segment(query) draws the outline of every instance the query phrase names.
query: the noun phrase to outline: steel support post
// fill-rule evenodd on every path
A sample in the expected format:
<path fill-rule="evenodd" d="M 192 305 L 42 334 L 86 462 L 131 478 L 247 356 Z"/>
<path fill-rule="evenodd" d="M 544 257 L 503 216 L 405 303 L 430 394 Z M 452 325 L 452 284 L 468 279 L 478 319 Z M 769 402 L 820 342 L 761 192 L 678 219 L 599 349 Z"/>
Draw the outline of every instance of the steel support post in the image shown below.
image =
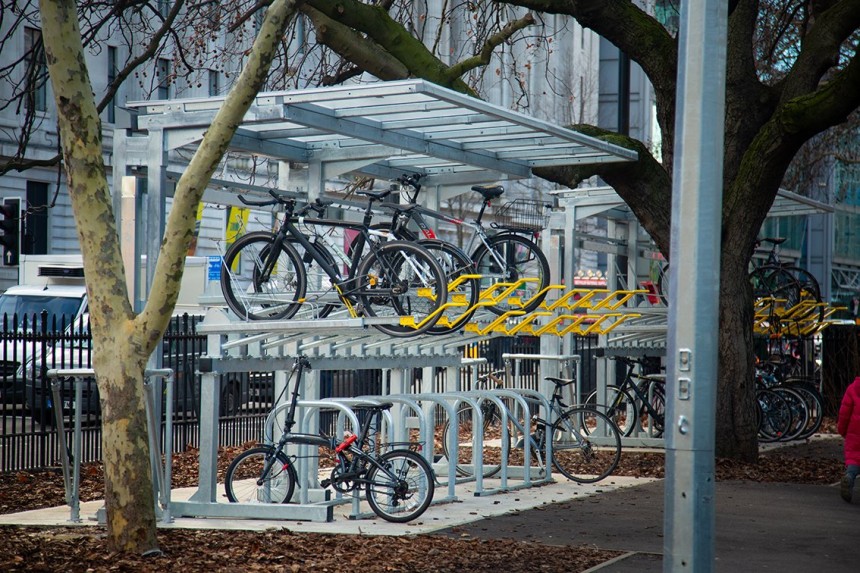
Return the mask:
<path fill-rule="evenodd" d="M 664 572 L 685 571 L 706 572 L 714 570 L 714 468 L 715 400 L 717 384 L 717 348 L 715 344 L 719 325 L 720 231 L 723 176 L 727 3 L 717 0 L 681 3 L 676 122 L 676 158 L 674 162 L 671 243 L 671 264 L 667 356 L 666 476 L 664 523 Z"/>

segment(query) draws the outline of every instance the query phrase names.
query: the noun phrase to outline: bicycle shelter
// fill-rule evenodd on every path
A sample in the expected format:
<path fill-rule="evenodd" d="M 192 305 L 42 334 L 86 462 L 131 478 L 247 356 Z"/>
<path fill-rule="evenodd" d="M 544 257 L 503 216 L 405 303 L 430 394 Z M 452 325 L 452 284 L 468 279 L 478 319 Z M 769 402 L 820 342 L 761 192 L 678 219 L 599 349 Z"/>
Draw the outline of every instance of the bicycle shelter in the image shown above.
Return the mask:
<path fill-rule="evenodd" d="M 470 184 L 531 177 L 534 168 L 558 165 L 627 161 L 635 159 L 635 152 L 418 80 L 259 94 L 231 143 L 229 154 L 264 158 L 280 190 L 309 200 L 321 195 L 328 180 L 346 174 L 392 179 L 405 172 L 422 173 L 425 205 L 437 209 L 442 201 L 465 192 Z M 391 372 L 391 399 L 401 401 L 392 422 L 394 432 L 408 432 L 407 418 L 421 418 L 408 400 L 421 400 L 425 418 L 434 403 L 447 410 L 459 401 L 477 399 L 458 392 L 462 346 L 497 336 L 528 334 L 541 338 L 541 372 L 545 375 L 557 374 L 560 364 L 550 357 L 571 356 L 571 337 L 597 333 L 606 347 L 630 347 L 640 331 L 653 332 L 653 345 L 657 348 L 661 318 L 665 332 L 665 311 L 633 306 L 646 293 L 628 278 L 624 290 L 565 288 L 574 284 L 571 258 L 550 257 L 551 274 L 562 279 L 552 286 L 542 307 L 528 316 L 514 312 L 498 317 L 481 312 L 461 331 L 445 335 L 394 339 L 373 330 L 373 318 L 336 318 L 317 321 L 275 321 L 243 322 L 215 308 L 209 311 L 199 331 L 207 335 L 209 356 L 201 361 L 202 391 L 201 414 L 200 483 L 190 501 L 171 504 L 174 515 L 330 519 L 332 500 L 270 508 L 217 503 L 215 471 L 218 445 L 218 398 L 214 381 L 216 374 L 237 371 L 275 371 L 276 386 L 283 383 L 296 355 L 308 356 L 314 368 L 302 398 L 308 410 L 321 407 L 313 373 L 323 369 L 382 369 Z M 115 189 L 136 188 L 135 180 L 145 179 L 146 192 L 135 199 L 145 217 L 132 216 L 135 233 L 123 228 L 123 236 L 141 236 L 141 243 L 122 246 L 155 261 L 164 225 L 165 202 L 183 171 L 184 155 L 198 145 L 224 98 L 215 98 L 129 103 L 134 112 L 131 128 L 114 133 Z M 203 201 L 239 207 L 238 193 L 262 197 L 272 185 L 250 182 L 225 169 L 206 191 Z M 561 253 L 560 242 L 575 246 L 572 223 L 588 210 L 567 200 L 564 213 L 554 213 L 541 245 L 545 253 Z M 414 367 L 427 369 L 421 394 L 412 393 L 403 372 Z M 435 368 L 447 368 L 450 395 L 439 395 L 430 384 Z M 453 499 L 454 471 L 448 467 L 448 499 Z M 488 293 L 488 297 L 509 297 L 517 287 L 514 283 L 506 292 Z M 500 394 L 488 393 L 481 398 L 500 401 Z M 529 484 L 531 470 L 526 467 L 522 478 Z M 114 198 L 119 212 L 121 197 Z"/>

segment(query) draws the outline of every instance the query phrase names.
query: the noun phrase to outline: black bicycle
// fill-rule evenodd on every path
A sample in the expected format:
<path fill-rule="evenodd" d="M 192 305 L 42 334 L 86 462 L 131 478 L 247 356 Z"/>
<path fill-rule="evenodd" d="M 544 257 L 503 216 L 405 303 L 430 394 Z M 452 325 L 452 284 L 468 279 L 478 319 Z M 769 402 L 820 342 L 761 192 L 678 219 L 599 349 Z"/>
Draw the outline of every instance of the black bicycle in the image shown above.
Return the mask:
<path fill-rule="evenodd" d="M 241 318 L 253 320 L 292 318 L 304 305 L 318 305 L 324 315 L 341 302 L 352 317 L 364 316 L 397 318 L 390 323 L 373 323 L 374 328 L 392 336 L 405 337 L 421 334 L 433 326 L 441 314 L 440 309 L 447 299 L 447 284 L 444 272 L 432 254 L 419 245 L 408 241 L 379 241 L 371 239 L 372 206 L 382 195 L 368 191 L 361 192 L 371 198 L 361 223 L 294 216 L 297 201 L 270 191 L 273 200 L 252 201 L 240 196 L 242 203 L 256 207 L 279 206 L 285 213 L 276 233 L 254 232 L 245 234 L 232 244 L 223 257 L 221 287 L 228 307 Z M 348 267 L 343 275 L 334 256 L 316 236 L 308 235 L 306 229 L 319 227 L 345 229 L 356 234 Z M 318 275 L 327 279 L 326 285 L 314 285 L 309 297 L 307 265 L 315 264 Z M 315 208 L 324 209 L 328 204 L 319 200 Z M 325 292 L 333 293 L 336 299 L 324 299 Z"/>
<path fill-rule="evenodd" d="M 626 366 L 625 376 L 620 386 L 607 383 L 605 399 L 599 396 L 597 390 L 592 391 L 585 400 L 585 407 L 597 409 L 607 415 L 615 424 L 623 436 L 630 436 L 638 429 L 648 432 L 651 437 L 658 437 L 662 435 L 665 425 L 665 409 L 666 405 L 665 380 L 651 375 L 641 375 L 636 372 L 637 368 L 646 365 L 646 361 L 620 356 L 607 357 L 622 363 Z"/>
<path fill-rule="evenodd" d="M 353 410 L 362 420 L 356 433 L 349 434 L 342 440 L 320 434 L 292 433 L 303 371 L 311 367 L 306 357 L 297 357 L 290 378 L 296 378 L 281 438 L 275 444 L 255 447 L 243 452 L 232 461 L 226 472 L 225 487 L 228 500 L 232 502 L 261 503 L 286 503 L 290 501 L 298 479 L 294 465 L 297 457 L 285 451 L 288 445 L 306 445 L 332 453 L 334 465 L 329 478 L 321 481 L 320 486 L 324 488 L 331 487 L 342 494 L 365 489 L 366 499 L 372 510 L 381 518 L 391 522 L 407 522 L 420 516 L 432 502 L 435 489 L 433 469 L 421 455 L 410 449 L 391 449 L 383 453 L 379 444 L 372 438 L 380 426 L 382 412 L 392 407 L 391 402 L 358 407 Z"/>
<path fill-rule="evenodd" d="M 385 203 L 379 205 L 393 212 L 391 222 L 379 223 L 373 227 L 389 229 L 400 239 L 416 240 L 420 236 L 408 226 L 413 221 L 426 239 L 437 239 L 425 217 L 435 218 L 458 226 L 466 226 L 472 228 L 472 236 L 464 250 L 474 264 L 474 272 L 481 275 L 480 288 L 486 290 L 498 283 L 516 283 L 522 279 L 517 289 L 515 302 L 508 298 L 487 309 L 499 315 L 511 310 L 534 311 L 545 298 L 550 281 L 550 270 L 547 258 L 535 241 L 546 224 L 549 214 L 549 206 L 542 202 L 524 199 L 516 199 L 505 204 L 497 210 L 490 226 L 501 231 L 491 235 L 482 223 L 486 209 L 505 192 L 503 186 L 471 186 L 472 190 L 481 195 L 482 201 L 477 217 L 471 221 L 465 221 L 417 204 L 417 195 L 421 188 L 419 174 L 400 176 L 393 186 L 409 204 Z M 459 323 L 464 323 L 469 317 Z"/>
<path fill-rule="evenodd" d="M 754 248 L 758 249 L 764 242 L 771 245 L 764 263 L 754 265 L 749 274 L 754 291 L 755 298 L 769 297 L 786 300 L 786 307 L 790 308 L 805 300 L 817 303 L 821 302 L 820 286 L 816 278 L 806 270 L 780 260 L 777 249 L 779 245 L 785 242 L 786 238 L 762 238 L 756 240 Z M 817 308 L 818 313 L 823 312 L 823 306 Z"/>

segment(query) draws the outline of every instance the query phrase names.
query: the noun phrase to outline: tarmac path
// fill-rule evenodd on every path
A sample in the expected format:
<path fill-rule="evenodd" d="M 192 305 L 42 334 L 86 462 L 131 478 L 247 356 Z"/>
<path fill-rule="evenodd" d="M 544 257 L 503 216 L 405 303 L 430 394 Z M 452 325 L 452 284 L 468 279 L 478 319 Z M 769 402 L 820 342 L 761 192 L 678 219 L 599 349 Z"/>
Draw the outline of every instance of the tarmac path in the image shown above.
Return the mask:
<path fill-rule="evenodd" d="M 860 529 L 860 503 L 847 504 L 840 497 L 837 486 L 728 481 L 716 483 L 715 570 L 727 573 L 769 571 L 784 573 L 857 573 L 860 569 L 860 555 L 857 542 Z M 662 571 L 664 480 L 659 480 L 641 485 L 609 491 L 604 494 L 543 506 L 525 511 L 492 517 L 446 530 L 439 534 L 462 537 L 464 533 L 477 538 L 506 538 L 535 541 L 550 544 L 590 544 L 601 548 L 632 552 L 629 556 L 598 568 L 601 573 Z"/>

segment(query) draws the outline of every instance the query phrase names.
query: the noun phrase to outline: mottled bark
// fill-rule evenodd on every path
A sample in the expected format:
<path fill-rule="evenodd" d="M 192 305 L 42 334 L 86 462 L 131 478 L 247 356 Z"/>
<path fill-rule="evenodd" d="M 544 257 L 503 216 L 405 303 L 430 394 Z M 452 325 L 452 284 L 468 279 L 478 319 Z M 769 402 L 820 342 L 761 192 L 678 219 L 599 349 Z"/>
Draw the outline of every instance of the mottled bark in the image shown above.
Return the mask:
<path fill-rule="evenodd" d="M 141 553 L 158 552 L 155 523 L 155 499 L 152 485 L 143 389 L 145 363 L 166 329 L 178 296 L 185 256 L 192 239 L 197 205 L 237 126 L 265 81 L 274 54 L 293 11 L 293 1 L 277 0 L 271 5 L 246 65 L 179 182 L 146 308 L 136 317 L 129 303 L 116 226 L 102 156 L 101 127 L 85 61 L 74 0 L 43 0 L 40 5 L 48 66 L 56 101 L 67 179 L 87 280 L 93 341 L 93 364 L 101 398 L 108 544 L 111 550 Z"/>

